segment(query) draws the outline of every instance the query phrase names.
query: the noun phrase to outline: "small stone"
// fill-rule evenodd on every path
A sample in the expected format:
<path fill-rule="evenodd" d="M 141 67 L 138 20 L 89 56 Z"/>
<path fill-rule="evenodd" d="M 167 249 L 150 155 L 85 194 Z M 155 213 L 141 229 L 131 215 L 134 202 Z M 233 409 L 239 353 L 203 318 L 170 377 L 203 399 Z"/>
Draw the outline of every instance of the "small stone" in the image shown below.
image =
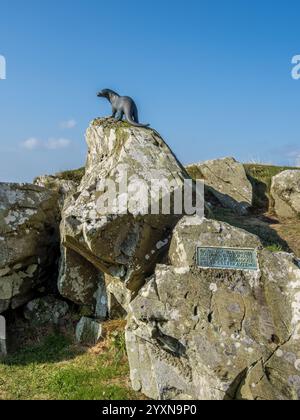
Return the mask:
<path fill-rule="evenodd" d="M 102 336 L 102 325 L 100 322 L 96 321 L 93 319 L 85 317 L 82 317 L 78 324 L 77 323 L 76 332 L 76 338 L 77 342 L 86 345 L 96 345 Z"/>
<path fill-rule="evenodd" d="M 4 317 L 2 316 L 0 316 L 0 358 L 1 356 L 5 356 L 7 355 L 6 336 L 6 321 Z"/>

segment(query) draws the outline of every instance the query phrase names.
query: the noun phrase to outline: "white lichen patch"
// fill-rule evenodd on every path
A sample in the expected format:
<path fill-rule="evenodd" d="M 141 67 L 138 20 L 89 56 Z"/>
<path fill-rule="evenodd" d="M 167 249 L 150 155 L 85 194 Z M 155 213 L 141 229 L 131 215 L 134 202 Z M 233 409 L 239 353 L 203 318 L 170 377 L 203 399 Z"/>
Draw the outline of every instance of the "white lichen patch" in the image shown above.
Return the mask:
<path fill-rule="evenodd" d="M 218 287 L 216 283 L 211 283 L 209 287 L 209 290 L 214 293 L 216 293 L 218 291 Z"/>
<path fill-rule="evenodd" d="M 181 317 L 180 312 L 179 310 L 174 310 L 170 312 L 170 319 L 173 321 L 179 321 Z"/>
<path fill-rule="evenodd" d="M 144 287 L 141 292 L 141 296 L 144 298 L 150 298 L 148 297 L 152 294 L 153 290 L 153 286 L 152 283 L 150 283 Z"/>
<path fill-rule="evenodd" d="M 190 268 L 188 267 L 178 267 L 180 268 L 175 268 L 174 271 L 176 274 L 183 275 L 188 274 L 190 272 Z"/>
<path fill-rule="evenodd" d="M 291 306 L 292 306 L 293 313 L 292 320 L 292 325 L 294 328 L 295 334 L 294 332 L 293 339 L 295 340 L 299 340 L 300 338 L 300 291 L 294 295 L 293 301 Z"/>
<path fill-rule="evenodd" d="M 282 358 L 284 354 L 284 352 L 280 349 L 278 349 L 275 354 L 277 356 L 275 357 Z"/>
<path fill-rule="evenodd" d="M 37 210 L 33 209 L 27 209 L 24 211 L 10 210 L 7 215 L 4 219 L 5 223 L 13 228 L 17 228 L 16 227 L 21 225 L 28 221 L 31 217 L 37 213 Z"/>
<path fill-rule="evenodd" d="M 298 371 L 300 371 L 300 359 L 297 359 L 294 364 L 295 369 Z"/>

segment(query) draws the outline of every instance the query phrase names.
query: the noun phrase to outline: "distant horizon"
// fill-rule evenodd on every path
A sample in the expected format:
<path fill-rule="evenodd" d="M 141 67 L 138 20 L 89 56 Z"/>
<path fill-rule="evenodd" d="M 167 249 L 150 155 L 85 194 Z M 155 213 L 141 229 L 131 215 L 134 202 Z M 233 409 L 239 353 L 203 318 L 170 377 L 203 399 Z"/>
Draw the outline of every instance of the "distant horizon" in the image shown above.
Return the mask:
<path fill-rule="evenodd" d="M 243 165 L 253 165 L 269 167 L 270 166 L 280 167 L 290 169 L 298 169 L 298 167 L 300 171 L 300 166 L 284 165 L 277 165 L 273 163 L 262 162 L 254 161 L 241 161 L 237 160 L 234 156 L 221 156 L 215 159 L 201 160 L 196 160 L 195 162 L 191 162 L 184 164 L 185 168 L 199 164 L 202 164 L 209 161 L 217 160 L 221 160 L 229 158 L 233 158 Z M 58 175 L 65 172 L 70 172 L 83 169 L 85 168 L 85 164 L 82 165 L 82 166 L 74 168 L 68 168 L 61 171 L 58 171 L 54 173 L 41 174 L 36 176 L 36 177 L 43 176 L 53 176 Z M 1 182 L 6 182 L 4 181 L 0 181 Z M 175 151 L 174 154 L 176 155 Z"/>
<path fill-rule="evenodd" d="M 169 3 L 156 0 L 142 3 L 134 0 L 125 6 L 120 0 L 110 3 L 100 0 L 62 0 L 27 0 L 12 0 L 1 5 L 0 47 L 0 182 L 31 182 L 37 176 L 75 169 L 84 166 L 87 150 L 84 138 L 85 130 L 92 119 L 110 114 L 109 104 L 96 97 L 96 93 L 102 88 L 110 88 L 123 95 L 132 96 L 137 102 L 141 122 L 149 123 L 161 134 L 183 165 L 231 156 L 240 162 L 292 167 L 300 167 L 300 133 L 298 129 L 300 88 L 300 26 L 298 20 L 300 5 L 296 0 L 285 2 L 281 0 L 232 0 L 211 2 L 207 0 L 173 1 L 171 8 Z"/>

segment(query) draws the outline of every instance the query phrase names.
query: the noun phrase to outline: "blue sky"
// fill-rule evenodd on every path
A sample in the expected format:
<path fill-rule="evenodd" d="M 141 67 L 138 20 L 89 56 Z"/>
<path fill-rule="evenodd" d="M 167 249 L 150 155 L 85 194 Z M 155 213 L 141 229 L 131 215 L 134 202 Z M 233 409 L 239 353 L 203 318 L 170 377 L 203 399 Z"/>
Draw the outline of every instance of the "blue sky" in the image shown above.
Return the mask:
<path fill-rule="evenodd" d="M 299 126 L 300 80 L 293 80 L 291 76 L 293 55 L 300 54 L 300 2 L 295 0 L 184 0 L 132 0 L 128 2 L 117 0 L 1 0 L 0 17 L 0 55 L 5 57 L 7 65 L 7 79 L 0 82 L 0 181 L 31 181 L 34 176 L 78 167 L 84 164 L 86 153 L 84 133 L 89 121 L 96 117 L 110 114 L 109 104 L 96 98 L 97 90 L 107 87 L 134 97 L 139 105 L 141 122 L 148 122 L 161 133 L 184 164 L 231 155 L 242 161 L 272 162 L 276 164 L 300 164 L 300 131 Z"/>

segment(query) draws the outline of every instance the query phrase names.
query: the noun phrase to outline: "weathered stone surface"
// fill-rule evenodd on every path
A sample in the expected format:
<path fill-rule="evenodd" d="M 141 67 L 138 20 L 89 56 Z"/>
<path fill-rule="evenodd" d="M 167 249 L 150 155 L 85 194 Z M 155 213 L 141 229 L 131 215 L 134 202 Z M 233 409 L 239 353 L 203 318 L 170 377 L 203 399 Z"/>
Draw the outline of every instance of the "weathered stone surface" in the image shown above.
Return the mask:
<path fill-rule="evenodd" d="M 129 319 L 126 336 L 133 388 L 154 399 L 175 399 L 190 398 L 204 400 L 241 399 L 294 400 L 300 399 L 300 269 L 293 255 L 284 253 L 272 253 L 262 247 L 258 237 L 224 223 L 203 219 L 186 217 L 180 221 L 175 229 L 169 254 L 170 265 L 158 265 L 154 274 L 129 306 Z M 200 269 L 196 264 L 196 245 L 253 248 L 257 250 L 260 270 L 254 271 Z"/>
<path fill-rule="evenodd" d="M 106 289 L 103 274 L 88 261 L 82 257 L 82 256 L 70 249 L 62 247 L 61 261 L 58 282 L 58 288 L 61 295 L 73 302 L 80 305 L 85 305 L 92 306 L 96 317 L 103 319 L 106 317 L 107 311 L 107 306 Z"/>
<path fill-rule="evenodd" d="M 187 169 L 188 173 L 192 176 L 199 179 L 204 179 L 208 191 L 212 193 L 225 208 L 229 208 L 238 214 L 242 215 L 247 214 L 252 205 L 253 195 L 253 189 L 251 184 L 247 177 L 244 166 L 233 158 L 227 156 L 227 158 L 208 161 L 188 166 Z"/>
<path fill-rule="evenodd" d="M 71 180 L 62 179 L 53 175 L 45 175 L 38 177 L 34 180 L 34 184 L 47 189 L 53 191 L 57 193 L 59 198 L 59 204 L 61 210 L 65 200 L 70 194 L 75 193 L 79 183 Z"/>
<path fill-rule="evenodd" d="M 33 297 L 33 290 L 47 280 L 57 275 L 55 265 L 57 258 L 59 242 L 58 235 L 58 217 L 57 195 L 37 186 L 26 184 L 8 184 L 0 183 L 0 313 L 10 308 L 13 309 L 26 303 Z"/>
<path fill-rule="evenodd" d="M 131 290 L 137 290 L 143 284 L 145 274 L 151 272 L 158 257 L 169 241 L 170 232 L 181 216 L 175 215 L 150 215 L 150 203 L 140 203 L 141 181 L 150 187 L 151 181 L 165 179 L 174 183 L 178 186 L 182 186 L 184 178 L 190 178 L 169 148 L 154 130 L 132 127 L 123 122 L 117 122 L 110 119 L 94 120 L 87 131 L 87 141 L 89 150 L 86 168 L 86 173 L 76 194 L 68 198 L 64 208 L 61 229 L 62 242 L 65 247 L 72 249 L 89 261 L 100 270 L 121 280 Z M 136 193 L 136 202 L 146 209 L 144 213 L 129 204 L 129 212 L 125 214 L 113 214 L 101 213 L 97 204 L 99 199 L 103 198 L 102 186 L 104 181 L 124 182 L 126 178 Z M 127 197 L 117 191 L 117 198 L 127 199 Z"/>
<path fill-rule="evenodd" d="M 69 305 L 65 302 L 57 299 L 53 296 L 45 296 L 47 297 L 38 298 L 32 301 L 27 304 L 24 310 L 24 314 L 25 318 L 35 325 L 54 324 L 58 324 L 61 319 L 63 319 L 69 310 Z"/>
<path fill-rule="evenodd" d="M 272 179 L 271 195 L 274 201 L 274 209 L 277 215 L 282 218 L 294 218 L 300 215 L 300 170 L 288 170 L 279 174 Z"/>
<path fill-rule="evenodd" d="M 112 277 L 108 275 L 105 275 L 106 288 L 107 292 L 108 300 L 108 311 L 110 319 L 114 319 L 125 318 L 129 310 L 129 305 L 133 297 L 133 295 L 125 286 L 120 280 Z"/>
<path fill-rule="evenodd" d="M 76 332 L 76 338 L 78 342 L 79 343 L 87 345 L 95 345 L 101 339 L 102 335 L 102 324 L 90 318 L 84 317 L 83 317 L 77 325 Z"/>

